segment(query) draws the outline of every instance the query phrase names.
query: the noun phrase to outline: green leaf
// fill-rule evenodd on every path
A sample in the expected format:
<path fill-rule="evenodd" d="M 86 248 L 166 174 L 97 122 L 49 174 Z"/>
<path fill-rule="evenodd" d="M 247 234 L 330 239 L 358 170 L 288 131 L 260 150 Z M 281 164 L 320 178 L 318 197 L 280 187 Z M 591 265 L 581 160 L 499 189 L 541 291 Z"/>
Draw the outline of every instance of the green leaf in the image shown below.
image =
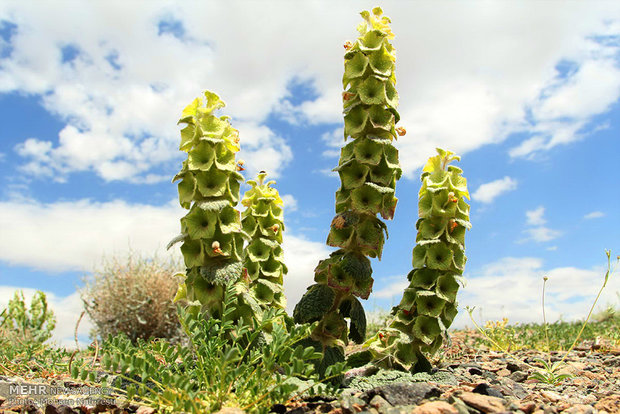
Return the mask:
<path fill-rule="evenodd" d="M 189 237 L 195 240 L 203 238 L 211 238 L 215 232 L 217 220 L 217 214 L 212 211 L 206 211 L 200 208 L 195 207 L 182 219 L 182 223 L 185 230 L 188 233 Z"/>
<path fill-rule="evenodd" d="M 186 239 L 181 247 L 181 251 L 183 255 L 184 259 L 185 265 L 189 268 L 202 265 L 204 258 L 204 254 L 201 242 L 196 240 Z"/>
<path fill-rule="evenodd" d="M 393 58 L 391 54 L 387 51 L 385 47 L 382 47 L 378 50 L 374 51 L 370 54 L 369 59 L 370 66 L 374 73 L 383 76 L 388 77 L 391 75 L 394 65 Z"/>
<path fill-rule="evenodd" d="M 424 245 L 418 244 L 414 247 L 412 254 L 413 258 L 412 263 L 414 269 L 416 269 L 421 268 L 425 266 L 427 249 Z"/>
<path fill-rule="evenodd" d="M 385 96 L 385 83 L 373 76 L 366 79 L 360 86 L 358 90 L 359 95 L 361 100 L 364 104 L 371 105 L 380 105 L 384 104 Z M 345 124 L 346 122 L 346 116 L 345 118 Z"/>
<path fill-rule="evenodd" d="M 343 81 L 343 86 L 346 90 L 346 88 L 351 79 L 359 78 L 363 75 L 368 65 L 368 59 L 362 52 L 358 52 L 353 54 L 349 59 L 345 60 L 345 65 Z"/>
<path fill-rule="evenodd" d="M 222 233 L 226 234 L 230 233 L 237 232 L 241 229 L 240 215 L 239 211 L 230 206 L 226 206 L 226 207 L 222 209 L 217 219 L 220 225 L 219 228 Z"/>
<path fill-rule="evenodd" d="M 268 260 L 272 249 L 268 246 L 263 238 L 259 238 L 254 240 L 247 246 L 246 251 L 249 259 L 253 262 L 263 262 Z"/>
<path fill-rule="evenodd" d="M 194 170 L 207 171 L 211 168 L 215 156 L 215 152 L 211 144 L 202 140 L 198 145 L 197 145 L 189 152 L 188 157 L 188 165 L 189 169 Z"/>
<path fill-rule="evenodd" d="M 436 243 L 429 246 L 426 257 L 427 257 L 427 263 L 428 267 L 432 269 L 447 270 L 451 267 L 453 258 L 452 250 L 448 247 L 441 243 Z"/>
<path fill-rule="evenodd" d="M 180 203 L 184 208 L 189 209 L 192 201 L 195 195 L 196 187 L 196 181 L 193 174 L 191 172 L 187 172 L 183 177 L 182 181 L 178 185 L 178 190 Z"/>
<path fill-rule="evenodd" d="M 424 343 L 428 345 L 432 344 L 436 337 L 437 337 L 441 334 L 441 330 L 438 323 L 437 318 L 421 315 L 416 318 L 413 329 L 413 333 L 416 338 L 420 340 Z"/>
<path fill-rule="evenodd" d="M 202 171 L 197 173 L 196 177 L 197 183 L 197 188 L 204 197 L 218 197 L 222 196 L 226 193 L 228 177 L 226 173 L 213 168 L 207 172 Z"/>
<path fill-rule="evenodd" d="M 445 301 L 434 294 L 433 292 L 425 290 L 421 290 L 417 292 L 416 304 L 419 314 L 425 315 L 433 317 L 437 317 L 441 314 Z"/>
<path fill-rule="evenodd" d="M 293 314 L 294 322 L 300 324 L 305 323 L 309 323 L 320 320 L 334 304 L 335 292 L 328 285 L 318 284 L 310 287 L 308 290 L 294 308 Z"/>
<path fill-rule="evenodd" d="M 437 279 L 437 283 L 435 291 L 438 297 L 445 300 L 449 302 L 455 302 L 457 294 L 459 288 L 459 284 L 453 275 L 449 273 L 444 273 Z"/>
<path fill-rule="evenodd" d="M 357 106 L 349 111 L 344 117 L 344 129 L 345 137 L 349 136 L 356 137 L 364 131 L 368 117 L 368 114 L 366 110 L 360 106 Z"/>
<path fill-rule="evenodd" d="M 368 167 L 357 162 L 351 162 L 346 166 L 338 171 L 340 176 L 343 188 L 348 189 L 352 189 L 357 188 L 363 185 L 366 180 L 369 171 Z"/>
<path fill-rule="evenodd" d="M 359 139 L 354 142 L 355 144 L 353 150 L 357 161 L 367 165 L 376 165 L 380 162 L 382 157 L 383 151 L 382 145 L 377 143 L 370 139 Z M 372 109 L 370 112 L 371 122 L 372 120 Z"/>
<path fill-rule="evenodd" d="M 383 199 L 382 194 L 382 188 L 371 183 L 366 183 L 366 184 L 351 191 L 351 196 L 352 206 L 354 210 L 374 215 L 381 210 L 382 203 Z"/>
<path fill-rule="evenodd" d="M 426 289 L 430 289 L 434 286 L 436 281 L 438 278 L 438 271 L 430 268 L 423 267 L 416 270 L 412 271 L 410 281 L 412 286 L 419 288 Z"/>

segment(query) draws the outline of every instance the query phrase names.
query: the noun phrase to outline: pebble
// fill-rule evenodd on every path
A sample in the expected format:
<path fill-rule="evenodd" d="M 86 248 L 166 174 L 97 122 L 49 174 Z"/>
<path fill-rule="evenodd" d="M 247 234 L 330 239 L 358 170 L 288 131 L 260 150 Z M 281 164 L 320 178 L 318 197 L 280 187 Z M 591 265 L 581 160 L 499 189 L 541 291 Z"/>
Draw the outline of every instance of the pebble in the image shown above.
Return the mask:
<path fill-rule="evenodd" d="M 485 413 L 499 413 L 505 411 L 504 403 L 503 399 L 497 397 L 479 394 L 471 392 L 464 392 L 459 395 L 459 397 L 462 401 L 469 406 L 479 410 Z"/>

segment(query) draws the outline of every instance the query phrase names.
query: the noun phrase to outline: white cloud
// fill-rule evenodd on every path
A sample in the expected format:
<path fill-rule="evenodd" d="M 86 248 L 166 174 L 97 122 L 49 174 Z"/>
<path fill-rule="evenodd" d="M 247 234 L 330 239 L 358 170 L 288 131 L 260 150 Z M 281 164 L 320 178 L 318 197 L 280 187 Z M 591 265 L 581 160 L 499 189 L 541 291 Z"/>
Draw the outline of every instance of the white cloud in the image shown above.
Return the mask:
<path fill-rule="evenodd" d="M 314 242 L 299 236 L 286 234 L 282 246 L 284 253 L 284 260 L 290 272 L 284 277 L 284 283 L 285 295 L 287 299 L 287 311 L 291 314 L 295 306 L 303 295 L 308 287 L 314 283 L 314 270 L 318 264 L 319 260 L 328 258 L 330 250 L 324 243 Z"/>
<path fill-rule="evenodd" d="M 541 243 L 550 241 L 555 239 L 562 235 L 562 232 L 550 228 L 545 226 L 547 220 L 543 217 L 545 210 L 544 206 L 540 206 L 535 209 L 526 211 L 526 222 L 528 226 L 533 226 L 522 231 L 526 234 L 525 238 L 518 241 L 520 244 L 528 241 L 533 241 Z"/>
<path fill-rule="evenodd" d="M 601 266 L 585 269 L 570 267 L 545 268 L 541 259 L 535 258 L 515 258 L 507 257 L 489 264 L 474 274 L 466 274 L 467 284 L 459 293 L 459 313 L 454 323 L 454 327 L 473 326 L 464 306 L 474 306 L 481 310 L 483 320 L 477 320 L 478 324 L 487 320 L 499 320 L 503 317 L 509 317 L 510 322 L 542 322 L 541 298 L 543 281 L 543 276 L 548 276 L 545 298 L 547 321 L 554 322 L 561 317 L 565 320 L 576 320 L 585 318 L 604 280 L 605 269 Z M 616 292 L 620 291 L 620 278 L 611 276 L 598 303 L 599 307 L 616 301 Z M 474 318 L 479 319 L 479 312 L 475 311 Z"/>
<path fill-rule="evenodd" d="M 584 216 L 584 219 L 592 219 L 604 217 L 605 215 L 603 212 L 599 211 L 594 211 L 589 213 Z"/>
<path fill-rule="evenodd" d="M 21 146 L 27 172 L 64 178 L 73 172 L 91 170 L 106 180 L 146 181 L 140 177 L 166 161 L 179 157 L 177 118 L 181 109 L 203 89 L 215 89 L 229 105 L 222 113 L 233 115 L 233 120 L 263 127 L 271 112 L 294 121 L 313 124 L 342 122 L 341 108 L 342 42 L 354 38 L 361 6 L 350 3 L 329 4 L 330 13 L 324 13 L 328 3 L 279 4 L 276 9 L 253 3 L 203 3 L 199 5 L 167 2 L 123 4 L 122 11 L 105 3 L 79 3 L 67 11 L 44 3 L 35 9 L 22 3 L 5 1 L 0 7 L 0 17 L 19 26 L 11 40 L 12 54 L 1 61 L 0 92 L 16 91 L 41 97 L 42 105 L 66 123 L 58 137 L 33 137 L 41 152 L 30 153 Z M 620 96 L 617 42 L 598 41 L 596 35 L 618 38 L 620 10 L 604 2 L 563 4 L 549 3 L 529 7 L 507 2 L 482 12 L 463 3 L 439 10 L 435 2 L 386 2 L 382 7 L 393 18 L 402 121 L 410 133 L 397 142 L 405 175 L 411 177 L 438 145 L 462 154 L 490 143 L 497 143 L 516 131 L 531 135 L 509 152 L 513 156 L 526 156 L 587 136 L 587 128 L 594 116 L 606 111 Z M 290 161 L 287 145 L 271 137 L 249 152 L 276 173 Z M 293 79 L 311 82 L 317 99 L 294 99 L 287 88 Z M 179 39 L 169 34 L 157 35 L 160 20 L 177 20 L 185 32 Z M 61 48 L 70 44 L 80 52 L 71 62 L 62 62 Z M 555 69 L 564 62 L 573 66 L 567 73 Z M 112 18 L 121 12 L 123 21 Z M 454 33 L 459 33 L 459 42 L 454 42 Z"/>
<path fill-rule="evenodd" d="M 496 198 L 502 194 L 517 189 L 517 180 L 510 177 L 506 176 L 504 178 L 480 185 L 476 191 L 472 194 L 472 198 L 477 201 L 487 204 L 492 202 Z"/>
<path fill-rule="evenodd" d="M 171 239 L 178 234 L 180 227 L 179 220 L 185 213 L 174 201 L 167 205 L 153 206 L 114 201 L 106 203 L 97 203 L 86 200 L 45 204 L 24 200 L 0 203 L 0 260 L 12 265 L 18 265 L 45 271 L 91 270 L 100 265 L 102 257 L 126 252 L 130 248 L 137 253 L 152 254 L 164 248 Z M 328 257 L 330 250 L 324 243 L 315 242 L 287 232 L 284 236 L 283 248 L 289 271 L 284 283 L 286 296 L 291 310 L 309 285 L 313 283 L 314 269 L 320 260 Z M 75 311 L 77 297 L 57 298 L 51 294 L 59 308 L 65 306 L 67 314 Z M 178 254 L 178 249 L 173 249 L 171 254 Z M 0 290 L 0 306 L 2 302 L 3 297 Z"/>
<path fill-rule="evenodd" d="M 291 212 L 296 211 L 298 207 L 298 203 L 294 196 L 290 194 L 283 194 L 285 195 L 281 195 L 281 197 L 283 201 L 284 208 L 286 212 Z"/>
<path fill-rule="evenodd" d="M 244 160 L 247 177 L 255 177 L 258 172 L 262 171 L 266 171 L 270 178 L 277 178 L 281 173 L 281 169 L 290 163 L 293 158 L 293 154 L 291 148 L 286 144 L 285 140 L 274 133 L 271 129 L 266 126 L 253 123 L 242 122 L 240 123 L 235 123 L 235 128 L 239 129 L 241 142 L 240 140 L 241 149 L 237 155 L 237 160 Z"/>
<path fill-rule="evenodd" d="M 559 237 L 562 233 L 559 231 L 542 226 L 531 228 L 524 230 L 524 232 L 527 236 L 523 242 L 530 240 L 537 242 L 545 242 L 553 240 Z"/>
<path fill-rule="evenodd" d="M 321 135 L 321 140 L 325 142 L 328 148 L 321 154 L 325 157 L 339 157 L 341 153 L 340 149 L 345 143 L 344 141 L 343 128 L 340 127 L 328 132 Z"/>
<path fill-rule="evenodd" d="M 381 289 L 376 291 L 373 291 L 372 296 L 373 298 L 382 299 L 390 299 L 394 298 L 397 301 L 399 301 L 405 288 L 410 284 L 406 281 L 399 281 L 387 285 Z"/>
<path fill-rule="evenodd" d="M 62 346 L 70 348 L 75 348 L 75 329 L 79 316 L 83 309 L 83 305 L 78 292 L 75 292 L 65 297 L 60 297 L 53 293 L 44 290 L 48 304 L 49 309 L 51 309 L 56 319 L 56 324 L 50 341 Z M 32 298 L 36 291 L 35 289 L 10 286 L 0 286 L 0 309 L 6 308 L 10 300 L 13 299 L 15 292 L 19 290 L 23 291 L 25 303 L 29 309 Z M 81 321 L 78 330 L 78 340 L 80 347 L 84 347 L 89 344 L 82 341 L 84 338 L 88 338 L 90 332 L 93 327 L 93 323 L 86 314 Z"/>
<path fill-rule="evenodd" d="M 526 211 L 526 220 L 527 224 L 535 226 L 543 225 L 547 222 L 546 221 L 543 217 L 545 209 L 543 206 L 539 206 L 539 207 L 533 210 Z"/>
<path fill-rule="evenodd" d="M 16 201 L 0 202 L 0 260 L 9 264 L 49 271 L 90 270 L 99 263 L 103 255 L 125 251 L 130 247 L 136 251 L 151 254 L 164 248 L 167 244 L 180 230 L 179 219 L 185 214 L 175 201 L 163 206 L 154 206 L 139 204 L 129 204 L 120 200 L 102 203 L 83 200 L 68 202 L 58 202 L 46 204 L 22 200 Z"/>

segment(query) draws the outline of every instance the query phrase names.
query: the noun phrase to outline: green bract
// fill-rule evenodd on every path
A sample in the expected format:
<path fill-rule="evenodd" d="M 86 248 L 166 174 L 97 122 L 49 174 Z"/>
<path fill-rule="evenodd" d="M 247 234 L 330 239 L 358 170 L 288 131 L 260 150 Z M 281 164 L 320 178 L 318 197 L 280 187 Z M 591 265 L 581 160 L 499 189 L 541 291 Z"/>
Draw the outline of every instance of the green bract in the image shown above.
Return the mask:
<path fill-rule="evenodd" d="M 283 276 L 288 271 L 283 261 L 283 254 L 281 246 L 284 228 L 282 207 L 283 202 L 277 190 L 270 187 L 275 181 L 264 183 L 266 172 L 260 172 L 257 181 L 252 180 L 246 181 L 252 188 L 245 193 L 241 203 L 247 208 L 242 214 L 241 221 L 243 229 L 251 238 L 250 242 L 246 249 L 246 254 L 244 265 L 247 270 L 251 285 L 251 289 L 262 308 L 276 308 L 285 309 L 286 301 L 283 290 Z"/>
<path fill-rule="evenodd" d="M 461 159 L 451 152 L 437 149 L 439 155 L 430 158 L 421 175 L 422 185 L 419 195 L 419 219 L 416 225 L 418 231 L 416 239 L 417 243 L 413 250 L 413 269 L 408 275 L 409 285 L 405 290 L 400 304 L 392 309 L 392 318 L 388 328 L 380 332 L 364 344 L 369 349 L 376 364 L 414 371 L 422 371 L 430 368 L 427 358 L 439 349 L 447 329 L 458 312 L 456 298 L 466 259 L 464 252 L 464 232 L 471 227 L 469 220 L 469 206 L 465 200 L 469 195 L 466 184 L 466 179 L 462 177 L 462 170 L 448 164 L 452 161 Z"/>
<path fill-rule="evenodd" d="M 180 149 L 187 153 L 187 159 L 183 162 L 181 171 L 174 177 L 173 182 L 179 181 L 178 188 L 180 205 L 190 211 L 181 219 L 181 234 L 170 243 L 183 242 L 181 249 L 186 267 L 185 283 L 180 286 L 176 299 L 187 299 L 196 311 L 200 309 L 213 317 L 221 317 L 223 291 L 226 285 L 234 284 L 239 304 L 236 317 L 246 319 L 256 317 L 259 308 L 249 291 L 248 282 L 243 265 L 243 236 L 240 213 L 234 207 L 239 199 L 240 182 L 244 179 L 237 171 L 239 167 L 235 160 L 235 154 L 240 150 L 238 131 L 231 126 L 226 116 L 218 117 L 213 112 L 225 105 L 216 94 L 206 91 L 204 100 L 198 97 L 184 109 L 179 123 L 187 124 L 181 131 Z"/>
<path fill-rule="evenodd" d="M 366 11 L 361 13 L 365 21 L 358 28 L 360 36 L 353 45 L 347 42 L 343 78 L 344 136 L 353 140 L 342 148 L 339 164 L 334 170 L 340 175 L 341 186 L 336 195 L 336 215 L 331 224 L 326 244 L 340 248 L 320 262 L 315 271 L 315 284 L 310 287 L 295 308 L 293 317 L 297 323 L 320 322 L 312 335 L 312 343 L 324 356 L 319 366 L 319 372 L 323 373 L 327 367 L 344 359 L 344 348 L 349 339 L 360 344 L 365 338 L 366 320 L 363 308 L 358 298 L 367 299 L 372 290 L 373 281 L 371 264 L 368 257 L 380 259 L 387 232 L 385 224 L 377 217 L 378 213 L 385 219 L 392 219 L 396 207 L 395 186 L 401 175 L 397 151 L 391 142 L 399 135 L 404 135 L 404 130 L 394 128 L 400 117 L 396 109 L 398 98 L 395 88 L 394 49 L 389 41 L 393 36 L 388 24 L 390 19 L 382 15 L 381 8 L 374 8 L 371 13 Z M 347 326 L 346 317 L 351 321 Z"/>

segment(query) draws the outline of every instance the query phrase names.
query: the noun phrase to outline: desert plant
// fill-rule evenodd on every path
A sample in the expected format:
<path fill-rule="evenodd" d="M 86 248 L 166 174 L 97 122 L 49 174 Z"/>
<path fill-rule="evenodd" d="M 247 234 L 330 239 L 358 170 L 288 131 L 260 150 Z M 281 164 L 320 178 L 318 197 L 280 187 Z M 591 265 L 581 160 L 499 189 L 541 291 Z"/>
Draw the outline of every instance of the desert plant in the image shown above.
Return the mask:
<path fill-rule="evenodd" d="M 451 161 L 461 159 L 451 152 L 437 149 L 438 155 L 430 158 L 425 166 L 421 177 L 422 185 L 419 194 L 419 219 L 416 224 L 417 233 L 416 244 L 413 250 L 413 270 L 408 274 L 409 286 L 405 289 L 402 300 L 392 311 L 392 320 L 388 328 L 365 343 L 377 364 L 413 371 L 427 371 L 431 368 L 428 358 L 440 348 L 447 330 L 457 313 L 457 303 L 456 298 L 466 259 L 464 252 L 465 231 L 471 227 L 469 220 L 469 206 L 463 198 L 469 198 L 465 179 L 460 168 L 450 165 Z"/>
<path fill-rule="evenodd" d="M 181 249 L 186 267 L 184 282 L 179 288 L 176 299 L 186 299 L 192 304 L 194 311 L 200 309 L 212 317 L 220 317 L 222 312 L 222 299 L 226 285 L 235 284 L 238 295 L 238 317 L 249 323 L 250 319 L 257 317 L 260 308 L 249 292 L 247 273 L 243 266 L 243 236 L 240 213 L 233 207 L 238 203 L 240 184 L 244 177 L 237 171 L 241 169 L 234 156 L 240 150 L 238 131 L 231 126 L 226 116 L 217 117 L 213 112 L 225 106 L 224 102 L 214 93 L 205 91 L 206 103 L 198 97 L 183 110 L 179 123 L 187 125 L 181 130 L 180 150 L 187 152 L 187 159 L 183 162 L 181 171 L 174 177 L 173 182 L 181 180 L 178 185 L 179 200 L 182 207 L 190 210 L 181 220 L 181 234 L 168 245 L 169 249 L 174 243 L 182 241 Z"/>
<path fill-rule="evenodd" d="M 390 21 L 378 7 L 361 13 L 365 21 L 358 26 L 359 36 L 355 43 L 347 42 L 343 78 L 344 133 L 345 141 L 349 136 L 353 140 L 342 148 L 338 166 L 334 169 L 339 175 L 342 184 L 336 195 L 336 215 L 332 222 L 326 244 L 340 248 L 327 259 L 320 261 L 315 270 L 315 281 L 295 307 L 293 316 L 296 323 L 320 322 L 312 335 L 313 345 L 324 354 L 318 368 L 320 372 L 335 362 L 344 360 L 344 348 L 349 339 L 359 344 L 365 340 L 366 322 L 364 310 L 358 298 L 367 299 L 371 292 L 373 283 L 371 263 L 368 257 L 380 259 L 387 231 L 384 223 L 375 216 L 379 213 L 385 219 L 392 219 L 396 207 L 395 186 L 401 175 L 397 150 L 391 142 L 405 130 L 394 128 L 400 117 L 396 109 L 398 97 L 395 87 L 395 51 L 389 40 L 394 37 L 389 27 Z M 349 327 L 345 318 L 351 319 Z"/>
<path fill-rule="evenodd" d="M 304 391 L 328 393 L 337 393 L 336 389 L 319 383 L 313 367 L 308 361 L 321 356 L 310 347 L 302 347 L 301 340 L 309 335 L 312 325 L 292 326 L 287 332 L 282 324 L 274 324 L 275 320 L 283 317 L 284 311 L 280 309 L 271 309 L 263 313 L 261 320 L 251 319 L 247 325 L 235 317 L 238 305 L 237 293 L 233 284 L 227 284 L 221 303 L 221 315 L 217 317 L 190 312 L 180 307 L 180 320 L 188 334 L 189 346 L 173 345 L 163 340 L 145 342 L 141 340 L 134 344 L 122 336 L 110 338 L 104 343 L 100 360 L 102 368 L 113 374 L 115 378 L 106 377 L 104 385 L 112 385 L 117 392 L 136 402 L 147 403 L 161 412 L 214 412 L 224 407 L 237 407 L 250 412 L 268 412 L 270 407 Z M 97 376 L 96 369 L 91 367 L 91 359 L 80 358 L 75 359 L 72 369 L 72 377 L 95 382 Z M 272 340 L 257 347 L 247 347 L 246 343 L 254 343 L 261 333 L 268 325 L 272 330 Z M 293 376 L 300 377 L 306 381 L 294 380 Z"/>
<path fill-rule="evenodd" d="M 281 245 L 284 228 L 282 206 L 283 202 L 277 190 L 271 187 L 276 181 L 269 181 L 265 183 L 266 173 L 262 170 L 258 175 L 257 180 L 248 180 L 247 183 L 251 185 L 251 189 L 247 191 L 242 200 L 242 204 L 247 208 L 242 214 L 241 222 L 243 229 L 251 238 L 246 250 L 244 265 L 248 273 L 251 288 L 262 309 L 271 308 L 285 309 L 286 305 L 286 300 L 283 289 L 283 275 L 287 273 L 287 268 L 283 261 L 283 253 Z"/>
<path fill-rule="evenodd" d="M 16 291 L 13 298 L 9 301 L 8 306 L 0 315 L 0 341 L 11 343 L 13 345 L 32 345 L 42 344 L 50 338 L 55 327 L 56 319 L 52 311 L 48 309 L 47 297 L 44 292 L 37 290 L 31 299 L 31 303 L 29 309 L 26 304 L 23 291 Z"/>
<path fill-rule="evenodd" d="M 178 338 L 181 332 L 175 305 L 173 301 L 179 283 L 172 277 L 180 269 L 180 263 L 173 258 L 162 258 L 156 255 L 149 258 L 130 251 L 125 258 L 118 256 L 104 259 L 101 266 L 83 279 L 84 285 L 80 292 L 85 309 L 95 326 L 92 336 L 104 339 L 110 335 L 125 334 L 131 340 L 154 338 Z"/>

